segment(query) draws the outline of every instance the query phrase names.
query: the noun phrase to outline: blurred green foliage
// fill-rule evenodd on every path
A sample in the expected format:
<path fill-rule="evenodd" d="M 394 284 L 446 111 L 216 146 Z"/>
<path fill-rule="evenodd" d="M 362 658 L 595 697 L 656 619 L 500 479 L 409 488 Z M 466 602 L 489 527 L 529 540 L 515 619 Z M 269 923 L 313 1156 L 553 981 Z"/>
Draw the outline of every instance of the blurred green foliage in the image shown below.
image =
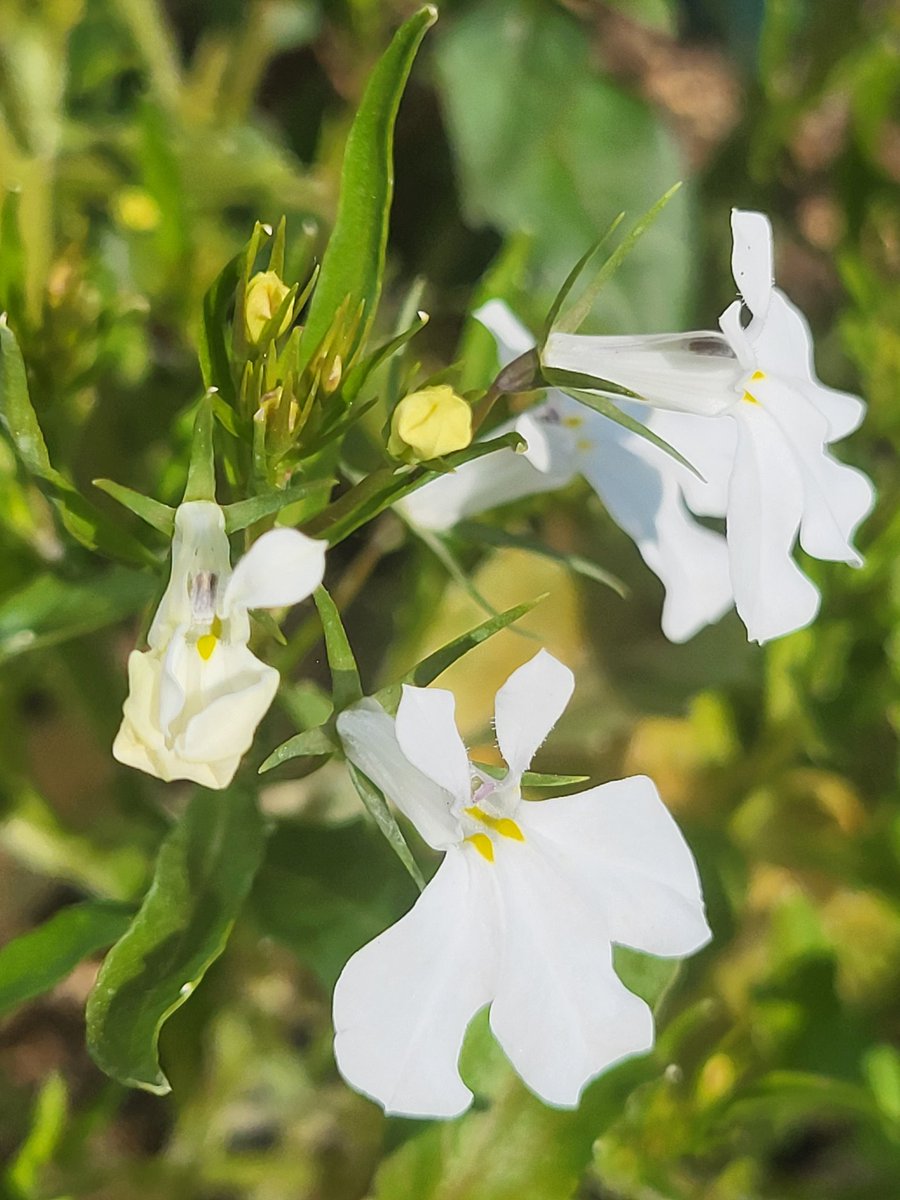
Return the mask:
<path fill-rule="evenodd" d="M 571 263 L 622 208 L 636 218 L 682 174 L 688 185 L 627 261 L 595 313 L 597 328 L 621 331 L 707 324 L 731 297 L 726 218 L 731 204 L 766 209 L 776 222 L 780 282 L 812 319 L 822 378 L 865 395 L 870 417 L 845 452 L 877 481 L 879 506 L 862 531 L 863 569 L 805 563 L 825 597 L 816 625 L 759 651 L 732 616 L 683 647 L 665 644 L 658 630 L 659 593 L 630 544 L 581 491 L 519 507 L 496 533 L 431 545 L 413 539 L 390 513 L 361 533 L 337 511 L 328 589 L 345 620 L 366 691 L 395 682 L 426 650 L 551 587 L 528 630 L 581 656 L 577 699 L 539 765 L 605 777 L 647 770 L 680 821 L 701 865 L 716 940 L 661 993 L 657 1049 L 594 1082 L 576 1114 L 546 1110 L 520 1086 L 477 1019 L 467 1040 L 463 1069 L 478 1095 L 475 1111 L 448 1127 L 390 1120 L 340 1082 L 330 1055 L 329 988 L 347 955 L 409 907 L 415 886 L 367 821 L 345 771 L 306 756 L 282 765 L 261 793 L 267 843 L 255 807 L 230 831 L 208 799 L 171 832 L 185 794 L 115 765 L 109 753 L 125 692 L 124 660 L 162 586 L 161 571 L 104 563 L 72 531 L 110 527 L 160 565 L 165 545 L 90 483 L 106 477 L 172 504 L 180 498 L 201 374 L 204 296 L 261 222 L 287 221 L 283 279 L 303 283 L 335 225 L 343 145 L 372 69 L 409 5 L 367 1 L 1 0 L 0 14 L 0 302 L 27 364 L 30 395 L 57 478 L 23 471 L 8 421 L 0 454 L 0 939 L 30 934 L 56 989 L 6 1015 L 0 1028 L 0 1194 L 16 1199 L 184 1200 L 507 1200 L 889 1200 L 900 1174 L 900 821 L 897 744 L 900 676 L 900 10 L 895 0 L 583 0 L 456 0 L 446 3 L 412 75 L 396 126 L 394 203 L 376 342 L 406 330 L 418 306 L 432 315 L 414 344 L 424 374 L 438 374 L 464 350 L 469 387 L 490 383 L 491 359 L 464 317 L 487 272 L 537 325 Z M 233 910 L 172 909 L 142 926 L 161 968 L 153 1012 L 104 1014 L 124 1037 L 176 1008 L 173 979 L 201 979 L 209 960 L 190 940 L 220 940 L 263 861 L 224 953 L 160 1035 L 169 1097 L 127 1091 L 98 1072 L 84 1050 L 84 1005 L 97 963 L 52 962 L 57 923 L 85 920 L 84 953 L 117 936 L 121 902 L 140 903 L 155 872 L 212 869 L 230 837 Z M 287 684 L 258 737 L 255 764 L 288 736 L 328 721 L 330 676 L 316 616 L 299 614 L 272 655 Z M 525 656 L 535 642 L 507 632 L 470 660 L 469 733 L 487 744 L 492 655 Z M 364 417 L 347 442 L 350 463 L 368 463 L 379 424 Z M 574 560 L 624 579 L 627 599 L 565 568 Z M 129 972 L 124 941 L 103 970 Z M 72 518 L 72 494 L 91 498 Z"/>

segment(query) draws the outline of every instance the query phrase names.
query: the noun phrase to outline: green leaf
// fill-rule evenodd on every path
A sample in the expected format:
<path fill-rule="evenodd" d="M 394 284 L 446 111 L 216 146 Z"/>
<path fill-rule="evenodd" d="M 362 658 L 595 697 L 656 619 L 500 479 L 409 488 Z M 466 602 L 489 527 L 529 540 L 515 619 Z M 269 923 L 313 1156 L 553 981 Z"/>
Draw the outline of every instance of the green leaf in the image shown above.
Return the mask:
<path fill-rule="evenodd" d="M 497 547 L 507 547 L 521 549 L 561 563 L 574 572 L 610 588 L 623 598 L 627 597 L 628 589 L 623 581 L 583 556 L 555 550 L 535 538 L 513 533 L 498 527 L 471 522 L 462 522 L 453 529 L 453 535 L 465 540 Z"/>
<path fill-rule="evenodd" d="M 119 903 L 100 901 L 88 901 L 67 906 L 38 927 L 22 935 L 0 948 L 0 1015 L 4 1015 L 23 1003 L 49 990 L 69 974 L 80 961 L 115 942 L 126 930 L 134 914 L 133 907 Z"/>
<path fill-rule="evenodd" d="M 653 224 L 682 185 L 679 181 L 669 189 L 635 224 L 629 233 L 606 260 L 582 293 L 565 308 L 564 303 L 578 279 L 597 255 L 619 223 L 618 218 L 584 259 L 576 266 L 575 271 L 567 280 L 558 300 L 556 311 L 551 310 L 552 319 L 548 318 L 549 327 L 556 331 L 572 333 L 577 330 L 588 316 L 598 296 L 640 239 Z"/>
<path fill-rule="evenodd" d="M 113 557 L 140 564 L 155 564 L 156 560 L 152 552 L 134 537 L 113 524 L 81 495 L 67 479 L 52 465 L 40 425 L 30 399 L 24 362 L 16 339 L 6 320 L 5 314 L 0 314 L 0 423 L 8 434 L 22 462 L 30 473 L 48 485 L 65 527 L 82 545 Z"/>
<path fill-rule="evenodd" d="M 361 800 L 391 848 L 403 864 L 418 888 L 422 890 L 425 885 L 424 879 L 404 837 L 396 819 L 380 789 L 352 763 L 348 760 L 346 764 L 352 781 Z"/>
<path fill-rule="evenodd" d="M 92 481 L 95 487 L 104 492 L 148 524 L 170 538 L 173 536 L 175 511 L 172 507 L 109 479 L 99 478 Z"/>
<path fill-rule="evenodd" d="M 338 748 L 326 730 L 320 726 L 295 735 L 283 743 L 272 752 L 259 768 L 259 773 L 264 773 L 294 758 L 301 757 L 331 756 L 337 752 Z"/>
<path fill-rule="evenodd" d="M 353 310 L 362 301 L 364 318 L 354 337 L 354 348 L 362 341 L 373 318 L 381 289 L 393 186 L 393 131 L 400 100 L 416 53 L 423 36 L 437 18 L 437 10 L 430 5 L 421 9 L 400 28 L 373 72 L 350 131 L 345 151 L 338 211 L 300 342 L 298 370 L 308 365 L 331 327 L 336 313 L 349 297 Z"/>
<path fill-rule="evenodd" d="M 339 711 L 361 698 L 363 693 L 356 661 L 349 643 L 338 609 L 324 587 L 320 585 L 314 593 L 314 599 L 321 619 L 328 661 L 331 673 L 334 710 Z"/>
<path fill-rule="evenodd" d="M 67 580 L 49 572 L 38 575 L 21 588 L 7 595 L 0 603 L 0 662 L 34 650 L 57 644 L 114 623 L 138 611 L 154 597 L 158 586 L 151 575 L 124 568 L 115 567 L 83 580 Z"/>
<path fill-rule="evenodd" d="M 282 489 L 271 490 L 252 497 L 223 506 L 226 533 L 232 534 L 243 530 L 266 517 L 279 512 L 284 508 L 320 488 L 331 485 L 335 481 L 318 479 L 310 482 L 299 482 Z"/>
<path fill-rule="evenodd" d="M 432 480 L 468 462 L 505 448 L 517 449 L 524 441 L 518 433 L 511 432 L 493 439 L 477 443 L 431 463 L 423 463 L 413 471 L 403 468 L 385 467 L 372 473 L 321 512 L 304 530 L 309 536 L 325 537 L 332 546 L 397 502 Z"/>
<path fill-rule="evenodd" d="M 207 394 L 199 401 L 193 429 L 188 475 L 182 503 L 198 501 L 215 501 L 216 487 L 213 430 L 213 409 L 211 396 Z"/>
<path fill-rule="evenodd" d="M 521 782 L 524 787 L 543 788 L 566 787 L 586 782 L 590 776 L 560 775 L 527 771 L 522 775 Z M 503 779 L 507 773 L 507 768 L 499 765 L 482 763 L 473 760 L 472 764 L 480 773 L 494 779 Z"/>
<path fill-rule="evenodd" d="M 614 969 L 627 988 L 640 997 L 656 1012 L 660 1010 L 671 990 L 675 986 L 683 966 L 682 959 L 662 958 L 640 952 L 629 947 L 614 945 L 613 950 Z"/>
<path fill-rule="evenodd" d="M 622 410 L 614 400 L 600 393 L 565 387 L 566 394 L 646 440 L 666 453 L 676 461 L 685 467 L 700 480 L 705 482 L 704 478 L 693 464 L 678 451 L 648 427 Z M 552 376 L 552 370 L 547 376 Z"/>
<path fill-rule="evenodd" d="M 198 350 L 203 381 L 207 390 L 216 389 L 229 406 L 233 406 L 236 399 L 228 337 L 230 311 L 235 300 L 235 295 L 243 270 L 247 252 L 247 248 L 229 261 L 204 296 L 200 340 Z M 258 239 L 258 233 L 254 230 L 254 238 Z"/>
<path fill-rule="evenodd" d="M 584 1091 L 579 1107 L 573 1111 L 550 1108 L 527 1091 L 495 1049 L 484 1013 L 472 1021 L 462 1053 L 462 1075 L 480 1098 L 482 1091 L 480 1076 L 491 1063 L 490 1101 L 457 1122 L 436 1122 L 406 1142 L 384 1161 L 376 1176 L 372 1200 L 506 1200 L 572 1200 L 584 1171 L 590 1162 L 594 1143 L 607 1127 L 621 1115 L 630 1092 L 659 1072 L 651 1056 L 637 1057 L 607 1071 Z"/>
<path fill-rule="evenodd" d="M 426 312 L 418 311 L 409 326 L 368 355 L 349 372 L 342 385 L 341 392 L 346 401 L 352 401 L 373 372 L 386 362 L 427 325 L 430 317 Z"/>
<path fill-rule="evenodd" d="M 29 1134 L 9 1168 L 5 1178 L 21 1197 L 31 1197 L 40 1194 L 38 1190 L 43 1169 L 51 1161 L 66 1130 L 68 1111 L 68 1096 L 65 1082 L 61 1075 L 53 1072 L 43 1085 L 37 1098 Z"/>
<path fill-rule="evenodd" d="M 182 817 L 161 846 L 153 882 L 130 928 L 106 957 L 87 1005 L 88 1048 L 98 1066 L 117 1081 L 162 1095 L 171 1089 L 159 1066 L 157 1045 L 160 1029 L 171 1014 L 183 1005 L 223 950 L 262 857 L 264 846 L 264 823 L 252 795 L 238 787 L 222 792 L 196 791 Z"/>
<path fill-rule="evenodd" d="M 490 226 L 509 236 L 529 229 L 536 232 L 530 265 L 534 277 L 530 293 L 536 306 L 546 310 L 573 264 L 618 211 L 644 213 L 683 171 L 682 151 L 653 107 L 599 72 L 582 24 L 561 5 L 515 0 L 461 6 L 435 40 L 437 77 L 467 223 Z M 666 221 L 649 230 L 602 293 L 596 309 L 598 328 L 611 333 L 683 327 L 695 254 L 695 228 L 684 191 L 669 208 Z"/>
<path fill-rule="evenodd" d="M 588 264 L 601 250 L 624 219 L 625 213 L 621 211 L 613 220 L 602 235 L 595 241 L 573 267 L 553 301 L 548 312 L 538 344 L 543 345 L 548 335 L 554 328 L 558 328 L 556 322 L 563 305 Z"/>
<path fill-rule="evenodd" d="M 397 870 L 394 856 L 370 823 L 357 819 L 345 824 L 330 827 L 301 821 L 280 821 L 270 841 L 248 903 L 248 914 L 261 931 L 291 948 L 330 989 L 350 956 L 410 909 L 417 895 L 404 873 Z"/>
<path fill-rule="evenodd" d="M 404 675 L 400 681 L 380 689 L 373 697 L 388 711 L 395 714 L 403 683 L 422 687 L 427 686 L 464 655 L 501 630 L 512 624 L 528 613 L 545 598 L 546 594 L 512 607 L 461 635 L 429 655 Z"/>

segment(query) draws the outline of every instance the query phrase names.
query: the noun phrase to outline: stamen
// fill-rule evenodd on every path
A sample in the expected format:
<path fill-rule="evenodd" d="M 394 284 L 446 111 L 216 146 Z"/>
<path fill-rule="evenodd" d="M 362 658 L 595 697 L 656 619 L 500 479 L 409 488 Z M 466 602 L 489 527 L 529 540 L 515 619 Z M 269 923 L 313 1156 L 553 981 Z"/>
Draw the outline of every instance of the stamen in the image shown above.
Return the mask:
<path fill-rule="evenodd" d="M 492 843 L 490 839 L 486 834 L 481 833 L 477 833 L 464 838 L 465 841 L 471 843 L 476 850 L 480 853 L 485 860 L 491 863 L 494 861 L 494 852 Z"/>
<path fill-rule="evenodd" d="M 202 623 L 209 623 L 215 617 L 215 606 L 218 577 L 216 573 L 205 570 L 200 570 L 191 578 L 190 587 L 190 593 L 192 613 L 195 620 Z"/>

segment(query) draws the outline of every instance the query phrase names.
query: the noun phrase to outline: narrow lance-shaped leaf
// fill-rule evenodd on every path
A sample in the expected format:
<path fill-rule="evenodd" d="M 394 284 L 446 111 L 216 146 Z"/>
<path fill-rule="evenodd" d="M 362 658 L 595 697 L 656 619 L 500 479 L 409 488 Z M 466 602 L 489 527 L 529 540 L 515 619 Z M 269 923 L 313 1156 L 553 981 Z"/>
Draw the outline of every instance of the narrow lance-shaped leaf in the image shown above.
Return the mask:
<path fill-rule="evenodd" d="M 327 656 L 331 673 L 334 709 L 338 711 L 361 698 L 363 693 L 356 661 L 351 648 L 337 607 L 325 588 L 320 585 L 313 594 L 322 624 Z"/>
<path fill-rule="evenodd" d="M 454 527 L 453 534 L 462 540 L 490 546 L 521 549 L 563 564 L 573 572 L 609 587 L 624 599 L 628 593 L 628 588 L 619 578 L 583 556 L 556 550 L 535 538 L 510 532 L 499 527 L 473 522 L 461 522 Z"/>
<path fill-rule="evenodd" d="M 276 748 L 262 764 L 259 769 L 259 773 L 264 773 L 292 759 L 300 757 L 317 757 L 336 754 L 338 748 L 325 729 L 321 727 L 316 727 L 295 735 Z"/>
<path fill-rule="evenodd" d="M 113 902 L 101 901 L 86 901 L 63 908 L 42 924 L 0 948 L 0 1015 L 4 1015 L 23 1003 L 48 991 L 69 974 L 80 961 L 117 940 L 126 930 L 134 914 L 133 907 Z"/>
<path fill-rule="evenodd" d="M 578 329 L 592 308 L 596 299 L 641 238 L 682 185 L 678 182 L 671 187 L 636 224 L 619 244 L 578 298 L 567 307 L 562 307 L 577 279 L 619 223 L 618 219 L 597 244 L 576 267 L 574 274 L 570 275 L 563 287 L 562 301 L 557 297 L 557 311 L 553 313 L 552 327 L 554 331 L 570 334 Z"/>
<path fill-rule="evenodd" d="M 705 482 L 704 478 L 697 468 L 677 450 L 647 426 L 623 411 L 613 399 L 599 392 L 570 388 L 565 388 L 566 394 L 646 440 L 667 454 L 690 471 L 699 479 Z"/>
<path fill-rule="evenodd" d="M 353 763 L 348 760 L 347 767 L 352 781 L 362 802 L 384 836 L 416 884 L 420 891 L 424 889 L 425 881 L 394 816 L 383 794 Z"/>
<path fill-rule="evenodd" d="M 345 150 L 338 211 L 299 346 L 298 370 L 302 370 L 311 360 L 331 327 L 334 315 L 349 296 L 364 306 L 363 320 L 355 336 L 353 349 L 361 343 L 374 315 L 381 288 L 393 185 L 393 132 L 398 106 L 416 53 L 424 34 L 437 18 L 436 8 L 427 5 L 401 27 L 375 68 L 352 125 Z"/>
<path fill-rule="evenodd" d="M 263 820 L 252 795 L 237 786 L 225 792 L 197 791 L 160 850 L 153 882 L 131 926 L 105 959 L 87 1006 L 88 1049 L 99 1067 L 117 1081 L 162 1095 L 171 1089 L 159 1066 L 157 1045 L 161 1027 L 171 1014 L 183 1005 L 223 950 L 262 857 L 265 838 Z"/>
<path fill-rule="evenodd" d="M 173 536 L 175 511 L 172 507 L 109 479 L 100 478 L 93 480 L 93 485 L 114 499 L 149 525 L 170 538 Z"/>
<path fill-rule="evenodd" d="M 230 534 L 241 531 L 260 520 L 277 512 L 298 500 L 304 498 L 317 489 L 332 483 L 334 480 L 319 480 L 292 484 L 285 488 L 266 492 L 223 506 L 226 532 Z"/>
<path fill-rule="evenodd" d="M 401 680 L 378 691 L 374 698 L 390 713 L 395 713 L 400 700 L 402 685 L 407 684 L 422 687 L 426 686 L 467 653 L 498 632 L 512 624 L 530 611 L 545 598 L 546 594 L 512 607 L 461 635 L 429 655 L 404 675 Z"/>
<path fill-rule="evenodd" d="M 216 489 L 213 434 L 213 413 L 211 396 L 207 394 L 200 400 L 194 424 L 189 467 L 183 502 L 204 501 L 214 501 Z"/>

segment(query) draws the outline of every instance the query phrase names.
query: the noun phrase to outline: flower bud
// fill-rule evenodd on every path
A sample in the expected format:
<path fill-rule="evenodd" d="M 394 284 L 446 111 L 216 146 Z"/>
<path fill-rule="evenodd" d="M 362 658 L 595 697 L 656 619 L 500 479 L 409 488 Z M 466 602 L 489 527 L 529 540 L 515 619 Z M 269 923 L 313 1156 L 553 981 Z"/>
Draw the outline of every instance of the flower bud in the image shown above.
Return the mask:
<path fill-rule="evenodd" d="M 268 322 L 277 314 L 290 290 L 274 271 L 258 272 L 251 278 L 247 286 L 245 301 L 245 323 L 247 336 L 252 345 L 258 345 Z M 275 336 L 280 336 L 289 328 L 293 315 L 289 307 Z"/>
<path fill-rule="evenodd" d="M 391 455 L 408 461 L 433 459 L 467 447 L 472 439 L 472 413 L 470 405 L 446 384 L 427 388 L 406 396 L 397 406 L 392 417 L 388 449 Z"/>

